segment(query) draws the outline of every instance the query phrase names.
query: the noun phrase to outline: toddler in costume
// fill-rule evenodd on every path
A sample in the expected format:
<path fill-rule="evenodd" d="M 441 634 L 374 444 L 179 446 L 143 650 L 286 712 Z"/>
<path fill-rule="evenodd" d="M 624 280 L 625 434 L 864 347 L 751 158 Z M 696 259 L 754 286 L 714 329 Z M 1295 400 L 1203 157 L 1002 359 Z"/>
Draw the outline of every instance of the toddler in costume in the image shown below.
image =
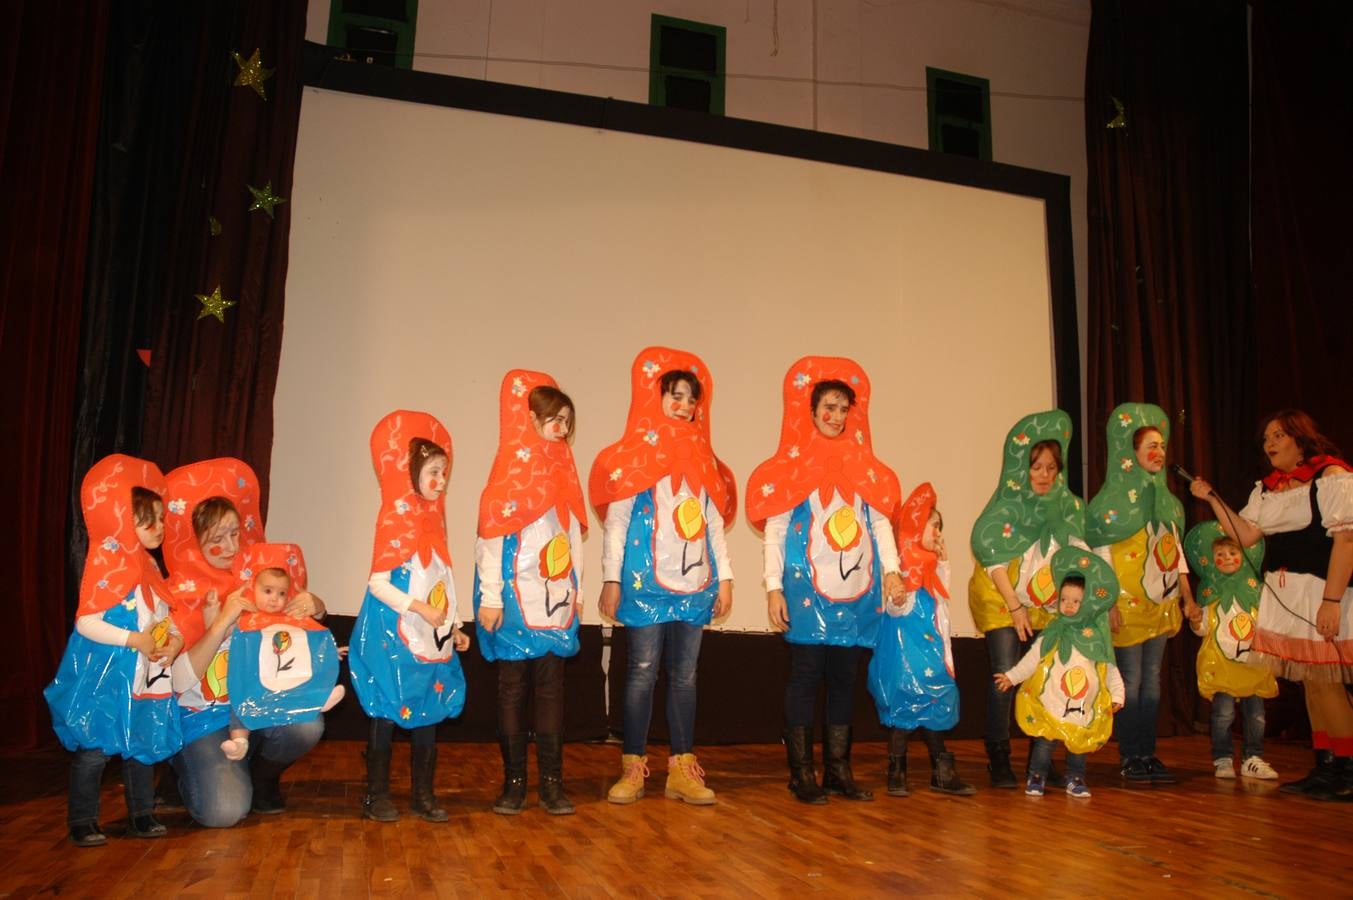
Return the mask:
<path fill-rule="evenodd" d="M 79 597 L 75 633 L 71 636 L 54 681 L 44 691 L 58 739 L 73 754 L 68 804 L 68 822 L 72 843 L 85 848 L 107 842 L 98 824 L 101 778 L 109 756 L 122 756 L 130 837 L 157 838 L 166 830 L 154 817 L 153 764 L 178 752 L 183 738 L 174 704 L 170 666 L 184 643 L 168 614 L 170 593 L 149 550 L 158 547 L 164 539 L 164 478 L 154 464 L 116 453 L 95 463 L 81 485 L 81 500 L 89 544 Z"/>
<path fill-rule="evenodd" d="M 1199 693 L 1211 702 L 1212 757 L 1217 779 L 1236 779 L 1231 735 L 1237 704 L 1241 711 L 1243 736 L 1241 774 L 1248 778 L 1275 780 L 1279 775 L 1262 757 L 1265 722 L 1264 699 L 1278 695 L 1275 677 L 1266 667 L 1250 662 L 1262 586 L 1256 573 L 1264 552 L 1264 542 L 1260 540 L 1249 550 L 1250 560 L 1248 567 L 1240 544 L 1228 536 L 1217 521 L 1200 523 L 1189 531 L 1184 542 L 1191 570 L 1200 580 L 1195 596 L 1199 604 L 1186 609 L 1194 633 L 1203 639 L 1197 658 L 1196 670 Z"/>
<path fill-rule="evenodd" d="M 994 683 L 1002 692 L 1022 683 L 1016 698 L 1016 718 L 1022 729 L 1034 739 L 1025 794 L 1043 797 L 1054 744 L 1060 739 L 1067 747 L 1067 795 L 1078 799 L 1091 797 L 1085 778 L 1085 756 L 1105 745 L 1111 733 L 1113 713 L 1122 708 L 1125 688 L 1115 663 L 1107 613 L 1118 597 L 1118 582 L 1111 566 L 1097 555 L 1079 548 L 1065 547 L 1052 556 L 1052 575 L 1057 588 L 1056 612 L 1020 662 L 1011 670 L 993 675 Z"/>

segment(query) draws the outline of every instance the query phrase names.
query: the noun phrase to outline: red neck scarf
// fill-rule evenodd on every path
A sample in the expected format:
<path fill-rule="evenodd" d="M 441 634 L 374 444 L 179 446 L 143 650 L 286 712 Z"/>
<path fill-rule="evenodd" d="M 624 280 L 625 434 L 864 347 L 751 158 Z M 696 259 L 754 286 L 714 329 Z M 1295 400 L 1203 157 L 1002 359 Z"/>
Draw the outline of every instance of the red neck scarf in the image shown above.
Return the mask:
<path fill-rule="evenodd" d="M 949 599 L 948 592 L 938 575 L 938 557 L 935 551 L 927 550 L 922 544 L 923 532 L 937 501 L 935 492 L 931 484 L 926 482 L 916 488 L 901 507 L 896 530 L 906 590 L 915 591 L 923 586 L 933 597 Z"/>
<path fill-rule="evenodd" d="M 602 450 L 594 461 L 589 478 L 589 499 L 602 520 L 610 503 L 632 497 L 670 476 L 674 491 L 683 479 L 694 493 L 704 489 L 729 525 L 737 509 L 736 483 L 730 469 L 714 455 L 710 438 L 710 415 L 714 394 L 713 377 L 700 358 L 688 352 L 661 347 L 648 347 L 635 358 L 631 372 L 632 397 L 623 438 Z M 698 377 L 703 391 L 692 423 L 666 417 L 661 408 L 661 375 L 674 370 L 690 371 Z"/>
<path fill-rule="evenodd" d="M 850 504 L 858 492 L 872 507 L 892 519 L 900 499 L 900 485 L 894 471 L 873 455 L 868 413 L 871 397 L 870 382 L 861 367 L 850 359 L 809 356 L 799 360 L 788 370 L 783 383 L 784 409 L 779 445 L 774 455 L 754 469 L 747 486 L 747 514 L 756 527 L 763 530 L 766 519 L 794 508 L 816 489 L 824 507 L 830 502 L 834 491 Z M 856 395 L 841 435 L 831 439 L 820 433 L 813 421 L 812 400 L 813 386 L 823 380 L 837 380 L 850 385 Z"/>
<path fill-rule="evenodd" d="M 122 602 L 139 585 L 145 603 L 154 604 L 154 594 L 168 604 L 172 596 L 155 562 L 137 537 L 132 497 L 132 489 L 139 487 L 165 497 L 165 478 L 153 463 L 120 454 L 113 454 L 102 459 L 93 466 L 83 480 L 81 488 L 82 511 L 88 534 L 88 549 L 80 589 L 77 616 L 100 614 Z"/>
<path fill-rule="evenodd" d="M 529 399 L 531 391 L 540 386 L 557 387 L 556 381 L 544 373 L 515 369 L 505 374 L 500 391 L 499 446 L 479 504 L 478 536 L 490 539 L 518 532 L 553 508 L 563 528 L 568 529 L 572 517 L 577 518 L 583 531 L 588 527 L 583 497 L 571 448 L 566 440 L 549 441 L 538 434 L 531 421 Z"/>
<path fill-rule="evenodd" d="M 397 409 L 378 422 L 371 435 L 370 446 L 374 466 L 380 486 L 381 506 L 376 525 L 371 572 L 385 572 L 393 569 L 417 555 L 426 567 L 434 551 L 449 568 L 451 562 L 445 530 L 444 493 L 431 502 L 414 489 L 410 474 L 409 444 L 416 437 L 436 444 L 446 451 L 449 475 L 452 456 L 451 438 L 445 427 L 430 414 Z"/>
<path fill-rule="evenodd" d="M 1327 455 L 1316 455 L 1300 464 L 1291 471 L 1286 472 L 1274 469 L 1261 480 L 1268 491 L 1279 491 L 1287 489 L 1294 483 L 1302 484 L 1310 482 L 1314 478 L 1324 469 L 1332 465 L 1353 471 L 1353 467 L 1338 457 Z"/>

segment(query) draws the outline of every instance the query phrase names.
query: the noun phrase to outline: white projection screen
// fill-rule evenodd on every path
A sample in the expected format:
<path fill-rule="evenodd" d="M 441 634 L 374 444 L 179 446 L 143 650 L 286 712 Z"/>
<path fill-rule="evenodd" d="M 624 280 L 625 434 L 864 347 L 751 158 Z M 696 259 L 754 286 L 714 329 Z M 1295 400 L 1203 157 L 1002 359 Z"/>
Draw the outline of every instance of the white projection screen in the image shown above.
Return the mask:
<path fill-rule="evenodd" d="M 508 368 L 548 371 L 578 404 L 574 452 L 583 481 L 598 450 L 619 437 L 627 415 L 630 361 L 646 345 L 665 344 L 699 353 L 715 378 L 712 441 L 743 487 L 751 469 L 775 450 L 780 426 L 782 377 L 793 361 L 807 354 L 850 356 L 871 376 L 874 452 L 897 471 L 906 493 L 926 479 L 936 485 L 952 554 L 954 633 L 976 634 L 966 603 L 970 526 L 996 484 L 1003 435 L 1019 414 L 1055 405 L 1048 240 L 1044 200 L 836 164 L 658 137 L 311 88 L 304 94 L 296 158 L 283 346 L 276 395 L 269 538 L 303 546 L 314 588 L 337 614 L 356 614 L 368 575 L 378 489 L 367 447 L 375 421 L 394 408 L 425 409 L 447 424 L 454 444 L 447 521 L 460 614 L 470 619 L 477 502 L 496 448 L 499 383 Z M 759 537 L 740 510 L 728 533 L 735 583 L 733 612 L 717 628 L 768 632 Z M 586 623 L 598 623 L 600 524 L 595 518 L 585 547 Z"/>

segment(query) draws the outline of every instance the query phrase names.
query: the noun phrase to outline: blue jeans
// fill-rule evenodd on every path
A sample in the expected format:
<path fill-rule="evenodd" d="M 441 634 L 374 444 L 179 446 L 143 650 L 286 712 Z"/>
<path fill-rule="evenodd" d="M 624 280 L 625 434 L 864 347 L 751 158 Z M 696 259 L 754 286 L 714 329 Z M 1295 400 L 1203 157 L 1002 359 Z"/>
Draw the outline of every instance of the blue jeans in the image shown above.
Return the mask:
<path fill-rule="evenodd" d="M 1012 669 L 1031 645 L 1032 641 L 1020 641 L 1014 627 L 1003 627 L 984 633 L 991 674 L 1002 673 Z M 1005 693 L 996 688 L 994 681 L 989 680 L 987 687 L 987 703 L 984 739 L 988 744 L 1009 741 L 1011 711 L 1017 687 Z"/>
<path fill-rule="evenodd" d="M 1046 738 L 1036 737 L 1032 739 L 1029 767 L 1030 773 L 1046 777 L 1050 769 L 1053 750 L 1058 742 Z M 1066 774 L 1068 778 L 1079 778 L 1084 781 L 1086 770 L 1086 755 L 1068 752 L 1066 756 Z"/>
<path fill-rule="evenodd" d="M 184 805 L 193 820 L 204 827 L 232 827 L 250 812 L 253 796 L 248 760 L 228 761 L 219 745 L 230 736 L 228 728 L 222 728 L 202 736 L 183 748 L 171 761 L 177 774 Z M 290 765 L 314 747 L 324 732 L 323 716 L 309 722 L 257 730 L 250 734 L 251 757 L 261 757 L 279 766 Z"/>
<path fill-rule="evenodd" d="M 786 725 L 790 727 L 812 727 L 819 686 L 825 681 L 826 690 L 825 725 L 850 725 L 852 720 L 854 691 L 861 648 L 853 646 L 837 646 L 789 643 L 791 666 L 785 694 L 784 710 Z"/>
<path fill-rule="evenodd" d="M 672 756 L 688 753 L 692 750 L 697 694 L 697 666 L 703 631 L 702 627 L 677 620 L 654 625 L 625 628 L 628 654 L 627 680 L 625 685 L 623 754 L 644 755 L 652 711 L 652 704 L 659 666 L 665 658 L 667 673 L 667 695 L 666 708 Z"/>
<path fill-rule="evenodd" d="M 1232 727 L 1235 717 L 1237 698 L 1225 693 L 1217 692 L 1212 699 L 1211 719 L 1212 759 L 1231 759 L 1233 750 L 1232 741 Z M 1261 757 L 1263 752 L 1263 740 L 1266 723 L 1263 697 L 1249 696 L 1238 700 L 1242 718 L 1242 760 L 1252 757 Z"/>
<path fill-rule="evenodd" d="M 1116 663 L 1124 683 L 1125 699 L 1123 708 L 1113 718 L 1118 740 L 1120 759 L 1125 764 L 1129 759 L 1154 757 L 1156 748 L 1156 729 L 1161 689 L 1161 666 L 1168 636 L 1161 635 L 1137 645 L 1115 648 Z"/>
<path fill-rule="evenodd" d="M 68 825 L 72 827 L 97 824 L 99 817 L 102 774 L 110 758 L 97 749 L 82 749 L 74 752 L 71 763 L 68 803 Z M 153 813 L 154 799 L 153 768 L 130 758 L 123 758 L 124 794 L 129 818 Z"/>

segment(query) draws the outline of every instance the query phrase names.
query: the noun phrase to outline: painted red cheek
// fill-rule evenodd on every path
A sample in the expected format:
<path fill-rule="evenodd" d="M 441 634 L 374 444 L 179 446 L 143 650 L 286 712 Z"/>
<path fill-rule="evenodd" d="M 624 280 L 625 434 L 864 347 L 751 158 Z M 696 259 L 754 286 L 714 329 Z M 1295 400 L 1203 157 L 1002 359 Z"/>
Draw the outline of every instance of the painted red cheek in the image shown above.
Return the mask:
<path fill-rule="evenodd" d="M 213 556 L 218 557 L 222 555 L 222 549 L 218 546 L 214 546 L 208 549 L 208 554 Z"/>

